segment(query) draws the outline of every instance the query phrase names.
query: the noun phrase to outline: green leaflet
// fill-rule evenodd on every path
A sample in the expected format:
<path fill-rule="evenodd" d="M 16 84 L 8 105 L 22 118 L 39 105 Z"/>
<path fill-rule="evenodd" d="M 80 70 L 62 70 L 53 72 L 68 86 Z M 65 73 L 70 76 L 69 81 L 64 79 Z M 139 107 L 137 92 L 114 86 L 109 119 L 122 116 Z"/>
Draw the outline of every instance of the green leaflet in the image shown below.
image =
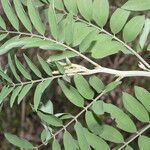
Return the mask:
<path fill-rule="evenodd" d="M 122 7 L 124 9 L 130 10 L 133 11 L 141 11 L 150 10 L 150 1 L 148 0 L 130 0 L 126 2 Z"/>
<path fill-rule="evenodd" d="M 0 37 L 0 41 L 4 40 L 8 35 L 9 34 L 1 34 Z"/>
<path fill-rule="evenodd" d="M 58 40 L 63 42 L 64 44 L 65 40 L 65 30 L 67 22 L 67 18 L 63 19 L 61 19 L 58 23 L 59 29 L 59 33 Z M 58 19 L 59 19 L 59 18 L 58 17 Z"/>
<path fill-rule="evenodd" d="M 59 10 L 64 10 L 64 8 L 63 1 L 57 0 L 55 0 L 54 3 L 55 7 Z M 50 1 L 52 0 L 48 0 Z"/>
<path fill-rule="evenodd" d="M 38 0 L 34 0 L 33 3 L 35 6 L 36 7 L 38 8 L 39 7 L 43 6 L 43 3 Z M 26 6 L 27 6 L 27 0 L 21 0 L 22 3 Z M 50 2 L 52 0 L 47 0 Z M 40 1 L 44 1 L 46 0 L 42 0 Z"/>
<path fill-rule="evenodd" d="M 61 116 L 59 118 L 63 120 L 65 120 L 73 118 L 74 117 L 70 114 L 66 113 L 61 113 Z"/>
<path fill-rule="evenodd" d="M 64 28 L 64 32 L 65 36 L 64 34 L 65 38 L 65 42 L 69 45 L 73 43 L 73 38 L 74 30 L 73 26 L 74 28 L 74 22 L 76 21 L 74 21 L 72 13 L 71 13 L 67 15 L 66 20 L 66 24 Z"/>
<path fill-rule="evenodd" d="M 61 74 L 64 74 L 65 72 L 64 66 L 59 63 L 60 62 L 55 62 L 55 64 L 58 70 Z"/>
<path fill-rule="evenodd" d="M 33 0 L 27 0 L 27 4 L 29 16 L 35 28 L 40 34 L 44 35 L 45 31 L 45 29 L 40 17 L 39 13 L 35 7 L 33 3 Z"/>
<path fill-rule="evenodd" d="M 68 82 L 71 83 L 71 77 L 66 74 L 65 73 L 62 77 L 63 80 Z"/>
<path fill-rule="evenodd" d="M 66 97 L 68 98 L 70 102 L 79 107 L 83 107 L 84 105 L 84 99 L 83 98 L 78 92 L 75 88 L 70 85 L 70 86 L 65 85 L 64 81 L 60 80 L 58 80 L 59 85 L 61 88 Z"/>
<path fill-rule="evenodd" d="M 49 56 L 49 59 L 48 57 L 47 62 L 50 62 L 62 60 L 67 58 L 71 58 L 79 55 L 71 51 L 64 51 L 64 52 L 57 54 Z"/>
<path fill-rule="evenodd" d="M 44 129 L 43 130 L 41 133 L 40 137 L 43 144 L 45 144 L 46 142 L 46 145 L 51 138 L 52 138 L 51 133 L 50 133 L 48 128 Z"/>
<path fill-rule="evenodd" d="M 110 141 L 116 143 L 123 143 L 124 141 L 122 134 L 116 129 L 114 127 L 107 125 L 103 125 L 103 131 L 99 136 L 104 139 L 108 141 Z"/>
<path fill-rule="evenodd" d="M 103 150 L 109 150 L 110 149 L 108 145 L 103 139 L 99 137 L 94 134 L 90 133 L 85 127 L 84 129 L 84 133 L 86 137 L 87 141 L 95 150 L 100 150 L 98 149 L 103 148 Z"/>
<path fill-rule="evenodd" d="M 135 94 L 137 99 L 144 105 L 146 109 L 150 112 L 150 102 L 149 101 L 150 97 L 150 93 L 145 89 L 141 87 L 135 86 Z"/>
<path fill-rule="evenodd" d="M 64 4 L 68 11 L 76 15 L 78 13 L 77 6 L 77 0 L 64 0 Z"/>
<path fill-rule="evenodd" d="M 5 30 L 6 30 L 6 25 L 2 17 L 0 15 L 0 27 Z"/>
<path fill-rule="evenodd" d="M 12 79 L 5 73 L 4 72 L 0 67 L 0 75 L 2 78 L 10 83 L 12 83 Z"/>
<path fill-rule="evenodd" d="M 19 22 L 17 17 L 14 12 L 14 10 L 13 10 L 9 1 L 10 0 L 1 0 L 1 3 L 5 13 L 8 19 L 12 25 L 16 30 L 19 30 Z"/>
<path fill-rule="evenodd" d="M 133 148 L 131 146 L 127 145 L 125 149 L 126 150 L 133 150 Z"/>
<path fill-rule="evenodd" d="M 121 81 L 114 81 L 110 83 L 107 85 L 106 84 L 105 91 L 105 92 L 109 92 L 116 88 L 116 87 L 122 83 Z"/>
<path fill-rule="evenodd" d="M 51 114 L 46 114 L 39 111 L 38 112 L 37 111 L 38 115 L 40 118 L 42 120 L 48 124 L 56 127 L 60 127 L 63 126 L 62 121 L 62 120 Z"/>
<path fill-rule="evenodd" d="M 131 11 L 127 11 L 119 8 L 118 9 L 117 8 L 111 17 L 110 21 L 110 25 L 111 31 L 115 34 L 121 31 L 127 20 L 129 16 L 130 12 Z M 117 22 L 116 20 L 117 18 Z"/>
<path fill-rule="evenodd" d="M 7 140 L 12 144 L 20 148 L 31 149 L 35 148 L 34 147 L 31 143 L 24 139 L 20 138 L 15 135 L 9 133 L 5 133 L 4 135 Z"/>
<path fill-rule="evenodd" d="M 88 6 L 87 4 L 87 0 L 77 0 L 77 4 L 79 11 L 84 18 L 89 21 L 92 20 L 92 7 L 93 3 L 92 5 L 92 0 L 88 0 Z"/>
<path fill-rule="evenodd" d="M 54 112 L 53 103 L 49 100 L 48 102 L 40 107 L 40 111 L 41 111 L 48 114 L 53 114 Z"/>
<path fill-rule="evenodd" d="M 105 86 L 101 80 L 97 77 L 93 75 L 93 76 L 90 77 L 89 82 L 93 89 L 96 90 L 97 93 L 99 93 L 103 91 L 105 87 Z"/>
<path fill-rule="evenodd" d="M 94 0 L 93 5 L 93 18 L 96 23 L 101 27 L 105 26 L 105 25 L 107 22 L 109 15 L 109 5 L 108 0 Z"/>
<path fill-rule="evenodd" d="M 96 42 L 100 42 L 111 41 L 113 38 L 110 36 L 104 33 L 101 33 L 97 35 L 96 38 Z"/>
<path fill-rule="evenodd" d="M 73 45 L 72 43 L 73 47 L 74 47 L 78 45 L 80 45 L 80 43 L 84 40 L 82 39 L 86 39 L 85 38 L 88 34 L 90 32 L 94 29 L 89 27 L 85 24 L 80 22 L 76 22 L 78 23 L 74 23 L 74 28 L 73 41 Z"/>
<path fill-rule="evenodd" d="M 34 74 L 40 78 L 42 78 L 42 75 L 40 71 L 39 70 L 29 58 L 24 54 L 24 57 L 27 63 L 30 68 L 34 73 Z"/>
<path fill-rule="evenodd" d="M 0 104 L 2 104 L 2 103 L 7 96 L 13 91 L 14 87 L 4 86 L 1 91 L 0 96 Z"/>
<path fill-rule="evenodd" d="M 17 99 L 18 103 L 19 105 L 22 100 L 27 94 L 32 87 L 33 85 L 32 84 L 28 84 L 24 86 L 18 96 L 18 101 Z"/>
<path fill-rule="evenodd" d="M 103 101 L 101 100 L 94 102 L 92 106 L 92 110 L 93 110 L 95 114 L 100 115 L 104 114 L 104 110 Z"/>
<path fill-rule="evenodd" d="M 127 132 L 131 133 L 135 133 L 137 131 L 136 127 L 134 123 L 127 114 L 126 114 L 120 109 L 114 105 L 112 104 L 103 103 L 103 106 L 104 112 L 109 113 L 110 113 L 112 119 L 114 119 L 116 123 L 116 126 L 121 129 Z"/>
<path fill-rule="evenodd" d="M 22 41 L 20 41 L 19 36 L 16 36 L 12 38 L 5 42 L 0 48 L 0 55 L 2 55 L 6 53 L 11 50 L 11 49 L 15 47 L 19 47 L 22 46 Z"/>
<path fill-rule="evenodd" d="M 97 30 L 92 30 L 94 31 L 89 32 L 89 34 L 84 38 L 79 46 L 79 49 L 81 53 L 82 53 L 86 52 L 88 48 L 89 48 L 91 44 L 95 39 L 95 38 L 97 35 Z"/>
<path fill-rule="evenodd" d="M 7 96 L 6 93 L 8 91 L 8 87 L 6 86 L 5 86 L 1 89 L 0 96 L 0 103 L 1 105 L 4 99 L 5 95 Z"/>
<path fill-rule="evenodd" d="M 16 69 L 12 61 L 10 54 L 8 54 L 8 63 L 13 74 L 15 78 L 19 81 L 21 81 L 19 76 L 16 71 Z"/>
<path fill-rule="evenodd" d="M 40 49 L 47 50 L 57 50 L 64 51 L 65 49 L 64 47 L 49 40 L 44 40 L 40 38 L 32 37 L 25 37 L 20 39 L 22 45 L 25 45 L 21 48 L 24 49 L 35 47 L 39 47 Z"/>
<path fill-rule="evenodd" d="M 15 0 L 13 1 L 15 6 L 16 12 L 18 16 L 18 17 L 21 21 L 22 23 L 29 32 L 32 32 L 32 26 L 30 21 L 24 9 L 20 0 Z"/>
<path fill-rule="evenodd" d="M 52 150 L 61 150 L 61 148 L 59 143 L 55 138 L 52 144 Z"/>
<path fill-rule="evenodd" d="M 123 30 L 123 38 L 125 42 L 132 42 L 134 39 L 135 41 L 135 39 L 141 31 L 143 27 L 145 19 L 145 16 L 136 16 L 132 18 L 126 25 Z"/>
<path fill-rule="evenodd" d="M 90 131 L 92 131 L 94 134 L 99 135 L 102 133 L 103 129 L 103 127 L 99 118 L 91 112 L 90 111 L 86 111 L 85 116 L 86 123 Z"/>
<path fill-rule="evenodd" d="M 0 48 L 0 55 L 2 55 L 6 53 L 12 49 L 16 47 L 21 47 L 23 48 L 21 49 L 26 48 L 38 47 L 45 50 L 57 50 L 64 51 L 65 49 L 64 47 L 60 45 L 55 43 L 48 40 L 44 40 L 39 38 L 31 37 L 25 37 L 19 38 L 19 36 L 16 36 L 12 38 L 5 42 Z"/>
<path fill-rule="evenodd" d="M 77 149 L 77 145 L 76 145 L 75 141 L 72 136 L 68 131 L 66 131 L 64 132 L 63 141 L 65 150 L 76 150 Z"/>
<path fill-rule="evenodd" d="M 83 129 L 82 125 L 78 122 L 77 121 L 74 127 L 75 130 L 77 135 L 79 146 L 81 150 L 91 150 L 91 149 L 87 140 L 84 132 L 84 127 Z"/>
<path fill-rule="evenodd" d="M 78 74 L 74 76 L 74 81 L 77 88 L 80 94 L 85 98 L 90 100 L 93 99 L 94 95 L 94 93 L 89 84 L 86 80 L 82 75 L 78 75 Z"/>
<path fill-rule="evenodd" d="M 149 150 L 150 146 L 150 138 L 146 136 L 142 135 L 138 138 L 138 145 L 140 149 L 141 150 Z"/>
<path fill-rule="evenodd" d="M 39 55 L 37 56 L 40 63 L 43 69 L 47 74 L 47 75 L 52 76 L 52 71 L 49 66 L 47 62 L 44 60 L 43 61 L 43 57 L 42 59 Z"/>
<path fill-rule="evenodd" d="M 97 59 L 106 57 L 110 55 L 115 54 L 122 50 L 124 47 L 122 44 L 116 41 L 110 41 L 100 42 L 98 40 L 92 49 L 92 57 L 96 58 Z"/>
<path fill-rule="evenodd" d="M 38 84 L 35 91 L 34 96 L 34 107 L 37 112 L 41 99 L 42 95 L 46 89 L 50 84 L 52 80 L 50 79 L 51 80 L 46 80 Z"/>
<path fill-rule="evenodd" d="M 10 107 L 12 108 L 15 101 L 19 93 L 22 89 L 22 86 L 18 86 L 18 88 L 17 86 L 15 90 L 13 90 L 10 100 Z"/>
<path fill-rule="evenodd" d="M 148 38 L 148 36 L 150 32 L 150 20 L 148 17 L 145 21 L 145 23 L 143 31 L 141 37 L 140 35 L 140 39 L 139 43 L 142 49 L 143 49 L 146 42 Z"/>
<path fill-rule="evenodd" d="M 125 108 L 134 116 L 139 120 L 142 122 L 149 122 L 149 115 L 148 113 L 142 104 L 138 102 L 139 101 L 134 98 L 134 97 L 127 93 L 123 93 L 123 103 Z"/>
<path fill-rule="evenodd" d="M 50 5 L 48 12 L 48 18 L 51 32 L 54 38 L 57 39 L 58 37 L 59 31 L 57 23 L 57 19 L 54 8 Z"/>
<path fill-rule="evenodd" d="M 29 80 L 33 80 L 32 79 L 30 74 L 21 63 L 17 58 L 15 55 L 15 60 L 16 66 L 17 68 L 24 77 Z"/>

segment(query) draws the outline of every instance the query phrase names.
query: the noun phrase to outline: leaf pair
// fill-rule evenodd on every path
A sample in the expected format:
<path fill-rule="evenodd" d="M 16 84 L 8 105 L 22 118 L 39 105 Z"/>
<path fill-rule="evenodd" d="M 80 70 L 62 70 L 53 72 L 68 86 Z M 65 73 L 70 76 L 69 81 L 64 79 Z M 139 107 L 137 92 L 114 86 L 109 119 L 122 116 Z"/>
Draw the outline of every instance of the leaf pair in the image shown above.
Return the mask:
<path fill-rule="evenodd" d="M 59 85 L 61 88 L 66 97 L 68 98 L 70 102 L 79 107 L 84 107 L 84 98 L 88 100 L 93 100 L 95 94 L 95 90 L 97 93 L 101 93 L 102 91 L 109 92 L 118 86 L 122 82 L 113 82 L 105 86 L 101 80 L 95 76 L 90 77 L 89 82 L 81 75 L 78 74 L 74 76 L 74 81 L 76 88 L 75 88 L 71 85 L 68 82 L 67 84 L 63 81 L 62 80 L 58 80 Z"/>
<path fill-rule="evenodd" d="M 135 94 L 137 98 L 137 99 L 132 96 L 131 95 L 127 93 L 123 93 L 123 99 L 124 107 L 134 116 L 140 121 L 143 122 L 149 122 L 150 118 L 149 117 L 148 110 L 149 112 L 149 107 L 148 100 L 150 96 L 150 93 L 144 89 L 140 87 L 135 87 Z M 142 92 L 143 90 L 143 94 Z"/>
<path fill-rule="evenodd" d="M 15 65 L 14 62 L 13 62 L 11 57 L 9 53 L 8 55 L 8 63 L 11 70 L 13 74 L 17 81 L 21 82 L 20 76 L 18 74 L 18 70 L 22 75 L 22 76 L 28 80 L 32 81 L 30 80 L 32 80 L 31 74 L 29 72 L 18 59 L 15 55 Z M 38 68 L 24 53 L 24 57 L 26 62 L 31 70 L 37 77 L 42 79 L 43 78 L 42 75 L 41 71 Z M 43 69 L 47 75 L 52 76 L 52 71 L 50 67 L 47 63 L 47 62 L 43 60 L 40 56 L 38 56 L 38 60 Z"/>
<path fill-rule="evenodd" d="M 94 96 L 94 92 L 87 81 L 85 80 L 83 76 L 79 75 L 75 75 L 74 78 L 74 80 L 76 87 L 75 89 L 74 87 L 70 85 L 66 85 L 64 81 L 60 80 L 58 81 L 59 85 L 61 88 L 66 97 L 74 104 L 79 107 L 83 107 L 84 105 L 84 98 L 91 100 Z"/>
<path fill-rule="evenodd" d="M 99 136 L 105 140 L 110 141 L 116 143 L 123 143 L 124 140 L 123 137 L 119 131 L 113 127 L 112 127 L 108 125 L 103 124 L 100 120 L 97 115 L 89 111 L 88 110 L 85 114 L 85 118 L 86 122 L 87 125 L 89 130 L 94 134 Z M 109 134 L 112 133 L 114 134 Z"/>

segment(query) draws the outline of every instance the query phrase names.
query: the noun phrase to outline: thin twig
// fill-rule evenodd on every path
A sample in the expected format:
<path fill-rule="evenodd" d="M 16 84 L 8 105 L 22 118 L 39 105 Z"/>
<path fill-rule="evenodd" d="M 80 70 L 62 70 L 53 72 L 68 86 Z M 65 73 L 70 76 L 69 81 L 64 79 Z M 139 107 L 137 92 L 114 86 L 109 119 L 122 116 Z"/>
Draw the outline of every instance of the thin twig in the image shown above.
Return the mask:
<path fill-rule="evenodd" d="M 88 105 L 80 112 L 70 121 L 64 126 L 62 127 L 64 128 L 62 128 L 54 134 L 53 133 L 52 138 L 56 137 L 58 135 L 64 130 L 66 130 L 67 127 L 74 122 L 85 112 L 90 108 L 93 104 L 94 103 L 104 94 L 105 94 L 105 90 L 100 94 Z M 41 147 L 45 144 L 42 144 L 36 147 L 34 148 L 37 149 L 41 148 Z"/>
<path fill-rule="evenodd" d="M 52 138 L 54 138 L 58 135 L 64 130 L 66 130 L 66 128 L 74 122 L 76 122 L 79 117 L 85 112 L 98 100 L 105 94 L 106 94 L 105 90 L 104 90 L 94 99 L 92 99 L 94 100 L 85 107 L 84 108 L 83 110 L 78 113 L 75 117 L 64 126 L 62 127 L 64 128 L 62 128 L 54 134 L 53 133 Z M 44 145 L 42 142 L 42 144 L 34 148 L 37 150 L 43 146 Z M 116 81 L 119 81 L 123 78 L 119 78 L 119 80 L 117 77 Z"/>

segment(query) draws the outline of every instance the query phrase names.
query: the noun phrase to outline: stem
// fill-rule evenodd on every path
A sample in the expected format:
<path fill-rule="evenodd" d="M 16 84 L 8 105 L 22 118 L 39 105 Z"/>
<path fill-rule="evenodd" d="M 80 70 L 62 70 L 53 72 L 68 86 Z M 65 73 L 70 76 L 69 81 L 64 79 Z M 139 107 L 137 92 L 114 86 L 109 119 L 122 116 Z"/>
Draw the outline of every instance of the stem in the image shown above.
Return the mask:
<path fill-rule="evenodd" d="M 24 126 L 26 113 L 26 105 L 25 100 L 24 98 L 21 104 L 21 127 L 24 131 Z"/>
<path fill-rule="evenodd" d="M 100 69 L 97 70 L 92 72 L 91 70 L 91 74 L 98 73 L 104 73 L 113 74 L 117 76 L 125 77 L 140 76 L 150 77 L 150 76 L 149 72 L 143 71 L 120 71 L 107 68 L 103 67 L 102 67 L 98 64 L 93 61 L 79 52 L 72 48 L 62 43 L 46 37 L 44 36 L 38 35 L 31 33 L 20 32 L 14 31 L 6 31 L 0 30 L 0 32 L 13 34 L 17 34 L 29 36 L 34 37 L 40 38 L 46 40 L 48 40 L 55 43 L 60 45 L 68 49 L 69 50 L 74 52 L 92 64 L 98 68 Z M 39 82 L 44 79 L 39 79 L 41 80 L 37 80 L 34 82 Z M 139 56 L 141 57 L 140 54 Z M 95 26 L 94 24 L 93 26 Z M 45 78 L 44 80 L 46 80 Z M 28 83 L 30 83 L 29 81 Z M 83 74 L 84 76 L 84 73 Z"/>
<path fill-rule="evenodd" d="M 105 73 L 112 74 L 119 77 L 124 77 L 122 78 L 127 77 L 143 77 L 141 76 L 146 77 L 150 77 L 150 72 L 146 71 L 123 71 L 112 69 L 107 68 L 103 67 L 102 68 L 96 69 L 91 71 L 92 74 L 101 73 Z"/>
<path fill-rule="evenodd" d="M 63 77 L 63 75 L 56 75 L 58 76 L 54 76 L 46 78 L 40 78 L 42 79 L 28 81 L 19 83 L 13 83 L 13 86 L 19 86 L 29 84 L 33 84 L 41 82 L 48 80 L 51 80 Z"/>
<path fill-rule="evenodd" d="M 123 71 L 111 69 L 103 67 L 99 68 L 96 68 L 91 70 L 79 65 L 75 64 L 71 64 L 71 65 L 77 68 L 70 68 L 72 69 L 66 68 L 65 73 L 66 75 L 70 76 L 74 76 L 75 74 L 86 75 L 91 75 L 101 73 L 105 73 L 115 75 L 117 77 L 123 78 L 128 77 L 150 77 L 150 72 L 146 71 Z M 19 86 L 29 84 L 33 84 L 45 81 L 46 80 L 50 80 L 51 78 L 51 80 L 59 78 L 62 78 L 63 76 L 64 75 L 60 75 L 58 71 L 54 71 L 53 74 L 54 76 L 46 78 L 42 78 L 37 80 L 33 80 L 19 83 L 13 83 L 12 87 L 13 86 Z"/>

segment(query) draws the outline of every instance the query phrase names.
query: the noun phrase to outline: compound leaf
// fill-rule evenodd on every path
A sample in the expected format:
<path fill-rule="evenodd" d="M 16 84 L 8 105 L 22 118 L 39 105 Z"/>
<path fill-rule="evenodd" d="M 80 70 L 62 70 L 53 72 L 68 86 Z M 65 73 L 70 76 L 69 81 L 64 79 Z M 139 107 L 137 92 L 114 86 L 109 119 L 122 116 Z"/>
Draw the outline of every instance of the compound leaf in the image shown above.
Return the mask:
<path fill-rule="evenodd" d="M 6 139 L 12 144 L 18 147 L 28 149 L 33 149 L 34 147 L 31 143 L 24 139 L 20 138 L 15 135 L 8 133 L 6 133 L 4 134 Z"/>

